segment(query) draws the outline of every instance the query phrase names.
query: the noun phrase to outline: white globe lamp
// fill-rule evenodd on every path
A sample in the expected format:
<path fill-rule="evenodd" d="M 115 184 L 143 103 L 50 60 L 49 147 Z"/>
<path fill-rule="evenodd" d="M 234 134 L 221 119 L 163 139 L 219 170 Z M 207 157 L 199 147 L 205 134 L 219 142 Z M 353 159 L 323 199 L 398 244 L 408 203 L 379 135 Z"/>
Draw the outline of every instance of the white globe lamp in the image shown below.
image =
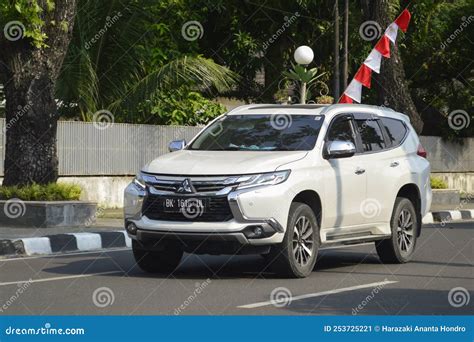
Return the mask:
<path fill-rule="evenodd" d="M 297 64 L 303 65 L 307 65 L 311 63 L 313 61 L 314 55 L 313 50 L 308 46 L 300 46 L 295 50 L 294 54 L 294 58 Z"/>

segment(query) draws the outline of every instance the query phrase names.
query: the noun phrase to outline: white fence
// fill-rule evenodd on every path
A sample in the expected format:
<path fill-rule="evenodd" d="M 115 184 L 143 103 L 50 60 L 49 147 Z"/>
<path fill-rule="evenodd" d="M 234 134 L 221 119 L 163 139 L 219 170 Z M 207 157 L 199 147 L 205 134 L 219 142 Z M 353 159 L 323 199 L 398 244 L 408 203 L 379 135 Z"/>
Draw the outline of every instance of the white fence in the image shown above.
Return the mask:
<path fill-rule="evenodd" d="M 100 129 L 92 123 L 69 121 L 60 121 L 58 125 L 58 141 L 59 175 L 64 176 L 98 176 L 105 175 L 109 176 L 132 175 L 145 164 L 154 158 L 167 152 L 168 141 L 184 138 L 188 141 L 201 129 L 197 127 L 181 126 L 166 126 L 123 124 L 114 124 L 105 129 Z M 464 145 L 442 141 L 440 137 L 421 137 L 422 144 L 427 149 L 433 172 L 474 172 L 474 138 L 463 139 Z M 0 119 L 0 131 L 2 132 L 6 120 Z M 3 157 L 0 166 L 0 175 L 3 175 Z M 4 142 L 0 147 L 2 156 L 4 156 Z"/>
<path fill-rule="evenodd" d="M 201 129 L 197 127 L 145 125 L 124 124 L 116 123 L 105 129 L 101 129 L 92 123 L 69 121 L 59 121 L 58 126 L 58 133 L 57 138 L 59 165 L 59 176 L 66 176 L 122 175 L 134 175 L 141 167 L 154 158 L 167 152 L 168 144 L 170 140 L 185 139 L 189 141 Z M 1 155 L 4 157 L 5 136 L 1 145 Z M 1 118 L 0 123 L 1 132 L 3 132 L 5 120 Z M 0 164 L 0 174 L 3 175 L 3 159 Z"/>

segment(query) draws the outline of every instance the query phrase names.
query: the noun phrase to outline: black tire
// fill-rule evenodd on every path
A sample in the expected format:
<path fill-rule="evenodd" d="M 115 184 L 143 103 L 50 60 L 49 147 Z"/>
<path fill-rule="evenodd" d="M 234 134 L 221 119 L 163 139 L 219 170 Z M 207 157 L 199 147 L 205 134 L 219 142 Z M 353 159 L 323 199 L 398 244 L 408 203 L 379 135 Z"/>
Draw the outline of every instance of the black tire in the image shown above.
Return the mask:
<path fill-rule="evenodd" d="M 179 264 L 183 255 L 183 250 L 178 246 L 172 245 L 168 246 L 162 251 L 150 251 L 145 249 L 139 242 L 132 240 L 132 248 L 135 261 L 142 270 L 149 273 L 159 273 L 168 274 L 174 271 Z"/>
<path fill-rule="evenodd" d="M 411 260 L 416 246 L 418 223 L 419 225 L 418 219 L 419 215 L 417 215 L 414 204 L 408 198 L 397 197 L 395 203 L 390 223 L 391 227 L 391 238 L 375 242 L 376 249 L 380 259 L 383 263 L 396 264 L 406 263 Z"/>
<path fill-rule="evenodd" d="M 311 208 L 305 204 L 296 202 L 291 204 L 287 227 L 283 242 L 272 247 L 270 253 L 266 258 L 272 269 L 280 275 L 293 278 L 304 278 L 311 274 L 315 265 L 320 244 L 319 227 L 315 214 Z M 297 224 L 302 227 L 303 234 L 300 234 L 301 238 L 299 238 L 295 231 Z M 310 226 L 311 232 L 303 227 L 307 221 Z M 307 253 L 308 249 L 312 253 Z M 307 257 L 306 261 L 303 257 Z"/>

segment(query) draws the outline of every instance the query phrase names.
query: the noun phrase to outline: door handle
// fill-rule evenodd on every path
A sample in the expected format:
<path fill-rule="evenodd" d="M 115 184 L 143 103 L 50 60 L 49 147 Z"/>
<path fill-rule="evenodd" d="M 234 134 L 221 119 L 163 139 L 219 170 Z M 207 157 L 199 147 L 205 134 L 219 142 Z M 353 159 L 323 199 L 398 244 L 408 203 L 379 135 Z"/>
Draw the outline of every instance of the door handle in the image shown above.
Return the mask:
<path fill-rule="evenodd" d="M 359 168 L 357 168 L 355 172 L 355 174 L 360 175 L 364 173 L 365 173 L 365 169 Z"/>
<path fill-rule="evenodd" d="M 395 161 L 396 162 L 392 162 L 390 165 L 390 167 L 395 167 L 399 166 L 399 162 Z"/>

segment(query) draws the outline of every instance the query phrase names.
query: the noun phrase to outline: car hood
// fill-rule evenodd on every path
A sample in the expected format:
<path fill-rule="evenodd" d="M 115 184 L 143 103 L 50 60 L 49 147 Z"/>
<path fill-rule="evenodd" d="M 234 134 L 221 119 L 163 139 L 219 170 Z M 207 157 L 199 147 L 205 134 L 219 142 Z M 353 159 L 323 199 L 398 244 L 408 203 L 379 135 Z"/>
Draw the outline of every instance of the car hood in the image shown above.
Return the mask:
<path fill-rule="evenodd" d="M 307 151 L 235 151 L 200 151 L 182 150 L 163 155 L 153 160 L 142 169 L 145 172 L 161 174 L 184 175 L 233 175 L 259 173 L 275 171 L 278 167 L 283 165 L 303 158 L 307 155 Z"/>

